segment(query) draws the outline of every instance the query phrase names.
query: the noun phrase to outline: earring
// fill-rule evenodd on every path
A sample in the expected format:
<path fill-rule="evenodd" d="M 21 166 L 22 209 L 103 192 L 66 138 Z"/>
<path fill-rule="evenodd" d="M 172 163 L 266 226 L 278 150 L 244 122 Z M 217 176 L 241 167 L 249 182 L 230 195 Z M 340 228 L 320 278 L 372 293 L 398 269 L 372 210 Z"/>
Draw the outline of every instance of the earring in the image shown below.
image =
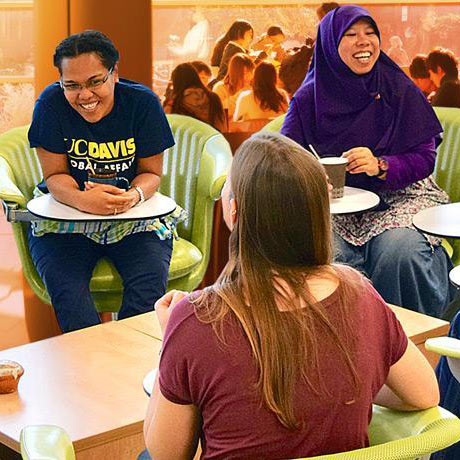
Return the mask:
<path fill-rule="evenodd" d="M 234 209 L 231 213 L 232 217 L 234 215 L 236 215 L 237 211 L 235 210 Z"/>

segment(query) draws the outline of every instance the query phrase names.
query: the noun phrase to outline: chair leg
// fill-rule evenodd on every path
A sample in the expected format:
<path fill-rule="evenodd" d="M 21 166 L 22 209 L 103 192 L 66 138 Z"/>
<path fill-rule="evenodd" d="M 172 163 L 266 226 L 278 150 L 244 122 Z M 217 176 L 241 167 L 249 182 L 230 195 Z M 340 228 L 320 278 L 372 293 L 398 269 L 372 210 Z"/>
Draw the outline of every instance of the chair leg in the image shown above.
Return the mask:
<path fill-rule="evenodd" d="M 99 312 L 99 316 L 101 320 L 102 324 L 103 323 L 109 322 L 113 320 L 113 314 L 110 312 Z"/>
<path fill-rule="evenodd" d="M 26 327 L 29 337 L 30 342 L 34 342 L 40 340 L 56 336 L 62 334 L 56 318 L 54 310 L 52 306 L 44 303 L 37 297 L 30 287 L 23 273 L 22 275 L 23 285 L 24 308 Z"/>

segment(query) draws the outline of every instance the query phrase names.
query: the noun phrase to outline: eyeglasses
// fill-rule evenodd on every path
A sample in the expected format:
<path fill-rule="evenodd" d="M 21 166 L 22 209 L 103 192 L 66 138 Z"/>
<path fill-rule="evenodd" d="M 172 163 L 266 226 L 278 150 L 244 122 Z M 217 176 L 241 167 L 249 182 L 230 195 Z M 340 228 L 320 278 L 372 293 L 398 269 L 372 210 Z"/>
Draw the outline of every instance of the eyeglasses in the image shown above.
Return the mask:
<path fill-rule="evenodd" d="M 60 79 L 60 85 L 63 90 L 67 92 L 76 92 L 81 91 L 85 88 L 91 91 L 100 87 L 104 84 L 112 73 L 115 68 L 111 67 L 106 75 L 101 79 L 92 79 L 83 84 L 74 83 L 64 84 Z"/>

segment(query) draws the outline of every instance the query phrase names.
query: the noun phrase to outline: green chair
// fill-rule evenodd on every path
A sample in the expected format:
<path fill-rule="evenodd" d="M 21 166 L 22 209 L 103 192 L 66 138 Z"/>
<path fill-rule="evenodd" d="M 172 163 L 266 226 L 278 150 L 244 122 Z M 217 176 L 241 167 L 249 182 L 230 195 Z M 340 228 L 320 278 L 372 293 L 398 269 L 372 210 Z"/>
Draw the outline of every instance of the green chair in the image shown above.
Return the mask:
<path fill-rule="evenodd" d="M 211 239 L 214 203 L 218 198 L 232 160 L 232 154 L 228 143 L 220 133 L 210 126 L 193 118 L 180 115 L 167 115 L 176 142 L 175 146 L 165 151 L 163 165 L 163 175 L 159 191 L 173 199 L 190 214 L 186 221 L 178 225 L 179 240 L 175 241 L 169 274 L 168 289 L 178 289 L 190 291 L 196 288 L 201 281 L 208 265 Z M 26 231 L 28 223 L 20 220 L 28 218 L 25 208 L 27 202 L 31 199 L 34 187 L 42 178 L 42 172 L 35 149 L 30 149 L 27 138 L 28 125 L 8 131 L 0 136 L 0 199 L 3 201 L 8 220 L 12 222 L 13 231 L 22 264 L 24 276 L 33 291 L 42 302 L 50 305 L 50 299 L 41 279 L 36 271 L 29 254 Z M 90 287 L 98 312 L 117 312 L 121 306 L 122 283 L 117 271 L 108 260 L 104 259 L 97 264 L 91 280 Z M 32 340 L 46 337 L 31 337 Z M 33 331 L 29 329 L 29 335 L 33 336 Z"/>
<path fill-rule="evenodd" d="M 283 114 L 274 119 L 267 124 L 262 128 L 262 131 L 275 132 L 280 132 L 283 123 L 285 118 L 286 114 Z"/>
<path fill-rule="evenodd" d="M 412 460 L 442 449 L 451 445 L 460 440 L 460 420 L 452 414 L 439 407 L 416 412 L 399 412 L 374 405 L 372 419 L 369 430 L 371 447 L 356 450 L 342 453 L 311 457 L 316 460 Z M 26 460 L 36 460 L 40 459 L 55 460 L 74 460 L 72 443 L 63 429 L 57 427 L 42 425 L 24 427 L 20 437 L 22 457 Z"/>
<path fill-rule="evenodd" d="M 22 458 L 28 460 L 76 460 L 74 449 L 71 441 L 67 433 L 61 427 L 50 425 L 31 425 L 22 429 L 20 435 L 20 445 Z"/>
<path fill-rule="evenodd" d="M 437 151 L 437 156 L 434 174 L 436 181 L 442 189 L 447 192 L 452 202 L 460 202 L 460 109 L 454 108 L 435 107 L 434 109 L 444 129 L 443 140 Z M 455 266 L 460 264 L 460 240 L 447 239 L 453 249 L 452 260 Z"/>

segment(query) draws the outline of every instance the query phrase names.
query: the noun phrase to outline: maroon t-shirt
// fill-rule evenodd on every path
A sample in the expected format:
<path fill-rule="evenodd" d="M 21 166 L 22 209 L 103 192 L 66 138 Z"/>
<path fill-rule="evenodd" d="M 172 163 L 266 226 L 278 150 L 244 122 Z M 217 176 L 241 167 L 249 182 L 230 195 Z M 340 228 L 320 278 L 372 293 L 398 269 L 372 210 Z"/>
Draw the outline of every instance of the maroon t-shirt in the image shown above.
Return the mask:
<path fill-rule="evenodd" d="M 185 298 L 173 310 L 167 326 L 160 363 L 159 388 L 166 399 L 177 404 L 192 404 L 199 408 L 202 416 L 202 428 L 201 439 L 204 459 L 284 459 L 340 452 L 368 446 L 367 428 L 372 414 L 372 401 L 386 380 L 390 366 L 399 360 L 407 348 L 407 338 L 394 314 L 379 295 L 367 281 L 363 281 L 363 287 L 352 318 L 357 336 L 356 362 L 362 385 L 360 397 L 351 404 L 354 394 L 346 365 L 328 339 L 320 340 L 322 377 L 332 395 L 320 396 L 310 391 L 306 384 L 299 382 L 293 397 L 297 416 L 306 423 L 302 430 L 290 431 L 282 426 L 274 414 L 264 407 L 254 387 L 257 377 L 257 368 L 248 342 L 236 320 L 230 319 L 225 326 L 226 345 L 222 344 L 209 324 L 204 324 L 196 318 L 193 305 Z M 337 291 L 321 302 L 332 314 L 340 306 Z"/>

